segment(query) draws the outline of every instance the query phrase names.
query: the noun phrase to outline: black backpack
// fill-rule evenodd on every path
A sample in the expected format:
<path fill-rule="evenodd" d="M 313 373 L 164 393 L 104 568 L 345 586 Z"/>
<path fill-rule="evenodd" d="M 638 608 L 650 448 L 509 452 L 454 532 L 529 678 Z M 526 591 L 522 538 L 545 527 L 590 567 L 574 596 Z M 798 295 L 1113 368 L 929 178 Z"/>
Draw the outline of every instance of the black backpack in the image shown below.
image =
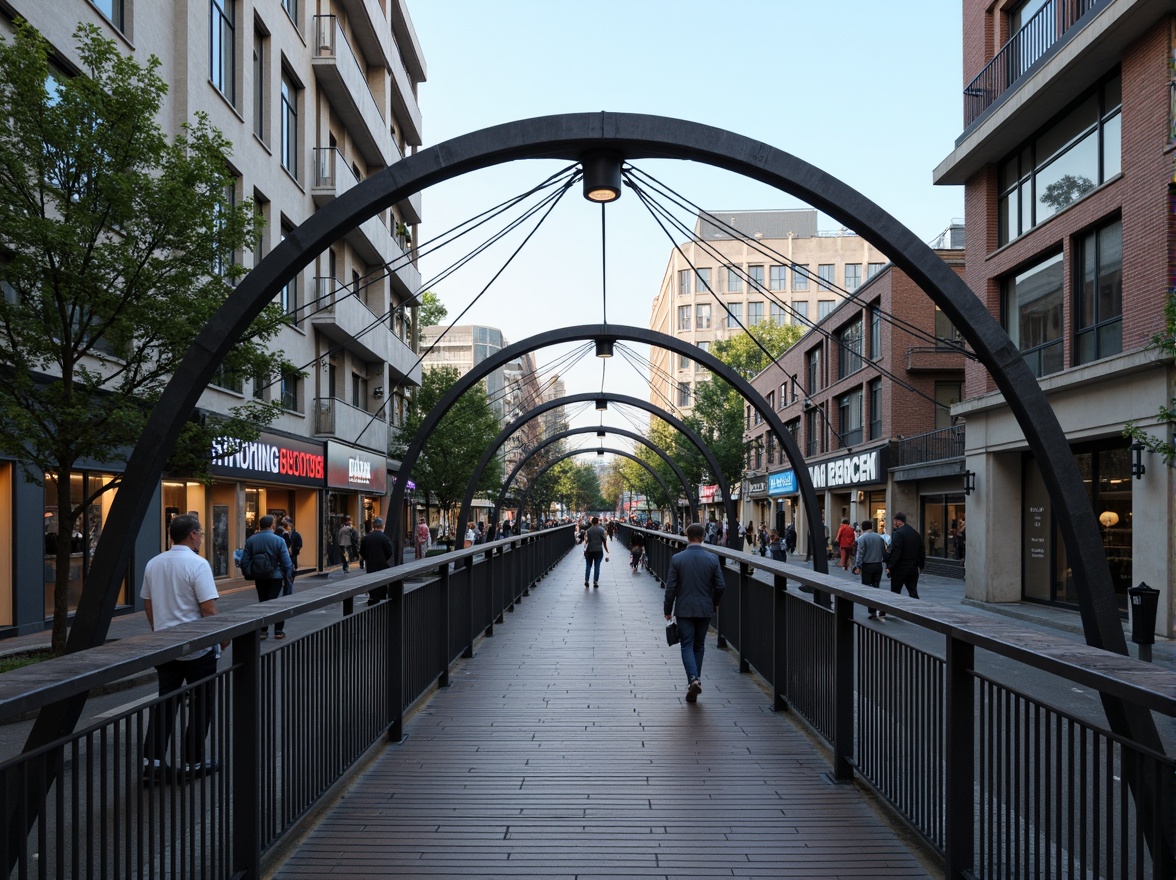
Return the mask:
<path fill-rule="evenodd" d="M 243 576 L 248 579 L 268 578 L 273 571 L 278 568 L 278 564 L 273 558 L 268 548 L 261 548 L 252 551 L 248 557 L 243 554 L 241 567 Z"/>

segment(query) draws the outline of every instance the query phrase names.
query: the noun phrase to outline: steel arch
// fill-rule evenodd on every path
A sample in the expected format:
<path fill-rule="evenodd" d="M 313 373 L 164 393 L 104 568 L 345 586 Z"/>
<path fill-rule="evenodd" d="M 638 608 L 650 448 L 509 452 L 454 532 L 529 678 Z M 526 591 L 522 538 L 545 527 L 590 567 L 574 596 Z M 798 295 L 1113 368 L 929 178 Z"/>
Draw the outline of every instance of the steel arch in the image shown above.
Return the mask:
<path fill-rule="evenodd" d="M 611 402 L 632 406 L 646 411 L 660 418 L 689 439 L 699 451 L 716 476 L 727 513 L 729 518 L 735 518 L 735 509 L 730 496 L 729 485 L 710 449 L 697 433 L 676 416 L 645 400 L 605 391 L 601 393 L 582 393 L 542 402 L 507 425 L 492 442 L 475 469 L 461 507 L 459 523 L 468 522 L 476 483 L 498 448 L 516 431 L 532 419 L 554 408 L 603 398 Z"/>
<path fill-rule="evenodd" d="M 682 486 L 690 505 L 692 518 L 697 519 L 697 506 L 694 498 L 690 491 L 690 484 L 678 464 L 667 454 L 647 438 L 629 430 L 606 426 L 569 429 L 555 434 L 545 439 L 529 450 L 527 456 L 519 462 L 503 482 L 493 509 L 496 523 L 508 489 L 529 458 L 548 446 L 568 437 L 603 431 L 610 434 L 627 437 L 643 444 L 661 458 L 674 472 Z M 675 528 L 678 524 L 679 515 L 676 508 L 673 513 Z M 663 485 L 668 497 L 672 497 L 667 486 Z"/>

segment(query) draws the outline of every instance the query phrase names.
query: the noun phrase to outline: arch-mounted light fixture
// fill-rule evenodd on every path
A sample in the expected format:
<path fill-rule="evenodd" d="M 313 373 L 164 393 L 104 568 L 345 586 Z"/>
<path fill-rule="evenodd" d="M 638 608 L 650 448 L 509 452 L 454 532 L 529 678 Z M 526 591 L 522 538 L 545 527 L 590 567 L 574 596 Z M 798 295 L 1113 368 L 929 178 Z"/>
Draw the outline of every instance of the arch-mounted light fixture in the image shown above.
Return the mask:
<path fill-rule="evenodd" d="M 604 438 L 606 435 L 606 431 L 602 430 L 598 430 L 596 434 L 597 438 Z"/>
<path fill-rule="evenodd" d="M 598 411 L 606 411 L 608 402 L 606 398 L 597 398 L 595 401 L 595 409 Z"/>
<path fill-rule="evenodd" d="M 595 353 L 598 358 L 611 358 L 614 354 L 614 346 L 615 340 L 604 338 L 598 338 L 595 343 Z"/>
<path fill-rule="evenodd" d="M 607 203 L 617 200 L 621 194 L 622 178 L 621 169 L 622 159 L 619 154 L 611 151 L 591 151 L 581 156 L 581 165 L 583 172 L 583 193 L 585 198 L 595 203 Z"/>

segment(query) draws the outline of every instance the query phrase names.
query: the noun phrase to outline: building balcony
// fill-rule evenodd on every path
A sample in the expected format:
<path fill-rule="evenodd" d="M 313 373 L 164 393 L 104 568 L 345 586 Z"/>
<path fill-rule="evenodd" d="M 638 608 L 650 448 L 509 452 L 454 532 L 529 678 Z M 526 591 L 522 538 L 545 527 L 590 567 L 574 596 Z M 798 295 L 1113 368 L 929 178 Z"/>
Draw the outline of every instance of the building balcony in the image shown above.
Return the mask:
<path fill-rule="evenodd" d="M 315 282 L 315 303 L 310 310 L 312 325 L 323 335 L 369 362 L 380 362 L 388 364 L 397 380 L 403 379 L 419 386 L 421 369 L 412 348 L 391 331 L 391 317 L 376 315 L 337 279 L 329 277 L 316 277 Z"/>
<path fill-rule="evenodd" d="M 1043 124 L 1066 108 L 1077 95 L 1092 87 L 1121 60 L 1123 52 L 1171 13 L 1171 0 L 1051 0 L 1007 43 L 964 92 L 965 127 L 952 152 L 932 173 L 936 185 L 961 185 L 987 165 L 1000 163 Z"/>
<path fill-rule="evenodd" d="M 382 167 L 392 164 L 400 155 L 394 143 L 389 125 L 370 90 L 365 73 L 348 42 L 334 15 L 320 15 L 314 17 L 315 52 L 312 58 L 312 67 L 322 90 L 326 95 L 368 164 Z"/>
<path fill-rule="evenodd" d="M 965 424 L 959 424 L 910 437 L 899 437 L 897 445 L 897 463 L 891 470 L 893 478 L 898 482 L 961 474 L 965 472 Z"/>
<path fill-rule="evenodd" d="M 942 348 L 931 346 L 917 346 L 908 348 L 906 368 L 908 372 L 960 372 L 964 370 L 965 364 L 965 357 L 962 352 L 948 348 Z"/>
<path fill-rule="evenodd" d="M 314 405 L 315 435 L 339 440 L 350 445 L 376 450 L 385 455 L 388 449 L 389 431 L 385 412 L 371 413 L 337 398 L 315 398 Z"/>

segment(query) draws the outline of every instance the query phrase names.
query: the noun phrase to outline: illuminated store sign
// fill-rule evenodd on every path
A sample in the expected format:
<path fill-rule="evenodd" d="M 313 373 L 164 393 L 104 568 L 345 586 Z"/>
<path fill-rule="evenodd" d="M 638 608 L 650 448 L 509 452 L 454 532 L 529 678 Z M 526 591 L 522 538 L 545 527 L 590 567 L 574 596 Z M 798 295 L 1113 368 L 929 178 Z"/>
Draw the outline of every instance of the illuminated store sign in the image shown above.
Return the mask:
<path fill-rule="evenodd" d="M 327 453 L 327 484 L 329 488 L 344 489 L 351 489 L 371 494 L 384 495 L 387 490 L 387 458 L 371 451 L 359 449 L 332 441 L 326 443 Z"/>
<path fill-rule="evenodd" d="M 886 479 L 887 465 L 882 448 L 871 451 L 853 455 L 808 467 L 814 489 L 833 488 L 880 483 Z"/>
<path fill-rule="evenodd" d="M 325 475 L 325 462 L 322 445 L 263 433 L 257 441 L 241 442 L 226 438 L 219 438 L 212 443 L 210 471 L 213 475 L 238 479 L 322 487 Z"/>
<path fill-rule="evenodd" d="M 768 475 L 768 494 L 772 496 L 788 494 L 795 494 L 798 490 L 798 481 L 794 469 Z"/>

